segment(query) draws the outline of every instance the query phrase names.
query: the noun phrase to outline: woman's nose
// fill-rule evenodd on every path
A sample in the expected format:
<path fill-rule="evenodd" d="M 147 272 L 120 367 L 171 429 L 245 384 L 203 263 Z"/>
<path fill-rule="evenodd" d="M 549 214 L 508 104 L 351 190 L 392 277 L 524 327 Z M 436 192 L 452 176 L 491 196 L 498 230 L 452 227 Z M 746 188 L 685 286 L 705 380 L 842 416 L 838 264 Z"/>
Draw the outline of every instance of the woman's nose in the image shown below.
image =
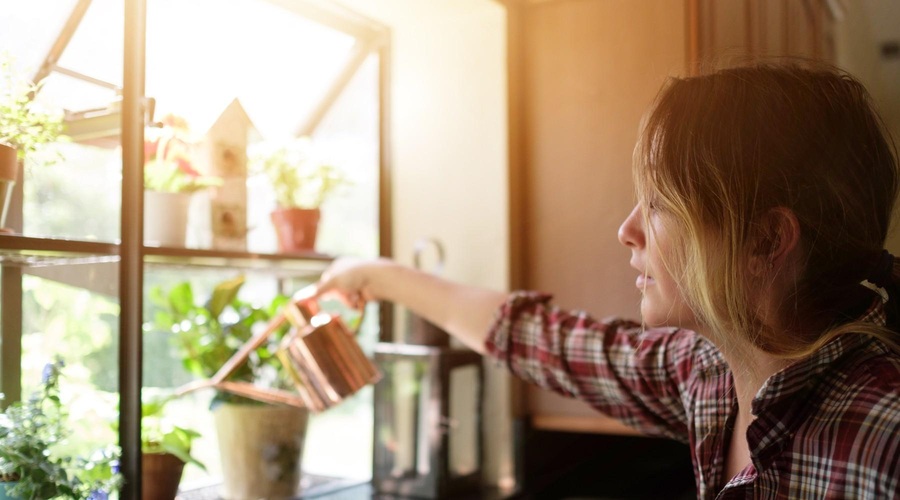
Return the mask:
<path fill-rule="evenodd" d="M 630 248 L 643 248 L 646 242 L 643 227 L 642 215 L 639 204 L 636 204 L 631 212 L 622 223 L 618 230 L 618 238 L 621 244 Z"/>

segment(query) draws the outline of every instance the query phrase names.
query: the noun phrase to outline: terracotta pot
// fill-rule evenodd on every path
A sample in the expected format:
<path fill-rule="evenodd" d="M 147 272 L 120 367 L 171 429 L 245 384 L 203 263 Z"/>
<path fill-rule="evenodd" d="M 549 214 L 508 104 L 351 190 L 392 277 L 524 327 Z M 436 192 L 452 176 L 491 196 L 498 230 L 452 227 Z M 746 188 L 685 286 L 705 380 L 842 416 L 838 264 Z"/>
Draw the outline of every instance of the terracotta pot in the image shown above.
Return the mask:
<path fill-rule="evenodd" d="M 280 253 L 291 253 L 306 252 L 314 250 L 318 225 L 320 217 L 320 209 L 278 208 L 271 213 L 271 218 L 278 242 L 278 249 Z"/>
<path fill-rule="evenodd" d="M 15 182 L 18 174 L 18 165 L 17 150 L 0 142 L 0 179 L 6 179 Z"/>
<path fill-rule="evenodd" d="M 222 497 L 229 500 L 284 499 L 296 498 L 300 492 L 301 463 L 309 412 L 305 409 L 280 405 L 259 405 L 221 404 L 213 411 L 224 478 Z"/>
<path fill-rule="evenodd" d="M 19 168 L 19 164 L 17 156 L 17 150 L 0 142 L 0 229 L 5 227 L 11 199 L 18 175 Z"/>
<path fill-rule="evenodd" d="M 180 481 L 185 463 L 174 455 L 166 453 L 159 454 L 153 453 L 144 453 L 142 457 L 142 499 L 147 500 L 174 500 L 177 494 Z"/>

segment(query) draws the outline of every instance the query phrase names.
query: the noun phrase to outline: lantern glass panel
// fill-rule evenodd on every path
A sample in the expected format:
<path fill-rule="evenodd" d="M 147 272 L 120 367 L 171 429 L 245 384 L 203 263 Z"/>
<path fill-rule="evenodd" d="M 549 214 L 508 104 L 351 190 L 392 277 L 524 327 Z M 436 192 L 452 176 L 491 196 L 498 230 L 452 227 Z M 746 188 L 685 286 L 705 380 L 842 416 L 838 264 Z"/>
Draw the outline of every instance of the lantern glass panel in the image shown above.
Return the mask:
<path fill-rule="evenodd" d="M 398 478 L 428 474 L 430 470 L 428 442 L 420 437 L 426 435 L 428 422 L 422 417 L 426 414 L 430 388 L 431 373 L 425 359 L 398 359 L 383 366 L 385 377 L 382 388 L 386 391 L 384 401 L 380 402 L 382 414 L 385 420 L 377 431 L 380 445 L 375 448 L 380 455 L 376 460 L 390 476 Z"/>
<path fill-rule="evenodd" d="M 470 474 L 478 470 L 478 396 L 480 392 L 479 366 L 465 365 L 454 368 L 450 372 L 450 395 L 449 407 L 450 421 L 448 426 L 449 440 L 449 473 L 453 476 L 461 476 Z"/>

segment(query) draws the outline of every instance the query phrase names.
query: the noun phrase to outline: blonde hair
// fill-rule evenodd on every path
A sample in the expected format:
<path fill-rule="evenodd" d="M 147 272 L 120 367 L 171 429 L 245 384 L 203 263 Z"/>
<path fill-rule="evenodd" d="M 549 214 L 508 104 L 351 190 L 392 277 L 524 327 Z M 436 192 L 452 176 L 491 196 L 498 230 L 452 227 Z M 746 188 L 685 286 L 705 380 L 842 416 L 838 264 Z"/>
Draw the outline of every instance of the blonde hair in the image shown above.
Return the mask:
<path fill-rule="evenodd" d="M 876 336 L 898 349 L 894 323 L 885 328 L 857 321 L 876 295 L 858 284 L 867 277 L 882 251 L 898 189 L 898 166 L 894 148 L 862 84 L 844 72 L 819 64 L 778 63 L 736 67 L 697 77 L 671 79 L 661 91 L 643 126 L 642 136 L 635 151 L 634 174 L 639 200 L 659 206 L 669 223 L 678 225 L 683 239 L 676 254 L 668 257 L 667 266 L 675 271 L 684 299 L 717 345 L 737 349 L 748 343 L 785 359 L 806 356 L 837 335 L 851 331 Z M 778 314 L 779 325 L 794 333 L 786 336 L 763 324 L 753 298 L 771 277 L 752 273 L 748 264 L 752 255 L 766 251 L 760 243 L 777 238 L 766 218 L 774 209 L 788 209 L 796 216 L 800 229 L 801 264 L 791 290 L 787 291 Z M 890 300 L 891 311 L 900 298 L 897 294 Z"/>

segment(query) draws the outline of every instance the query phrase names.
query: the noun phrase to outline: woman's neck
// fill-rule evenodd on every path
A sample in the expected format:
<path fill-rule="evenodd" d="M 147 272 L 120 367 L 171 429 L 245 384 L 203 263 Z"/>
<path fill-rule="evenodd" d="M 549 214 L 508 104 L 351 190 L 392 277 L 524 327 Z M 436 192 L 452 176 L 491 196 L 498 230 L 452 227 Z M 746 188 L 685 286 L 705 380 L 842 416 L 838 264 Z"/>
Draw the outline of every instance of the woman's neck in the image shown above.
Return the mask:
<path fill-rule="evenodd" d="M 743 417 L 745 422 L 750 422 L 754 418 L 751 414 L 751 403 L 763 385 L 770 377 L 788 366 L 791 361 L 771 355 L 752 345 L 745 345 L 733 350 L 722 350 L 723 356 L 731 369 L 733 376 L 735 393 L 738 401 L 739 410 Z"/>
<path fill-rule="evenodd" d="M 755 418 L 751 411 L 753 400 L 767 379 L 788 365 L 788 361 L 774 357 L 754 347 L 737 348 L 733 351 L 722 350 L 723 356 L 731 368 L 733 376 L 734 388 L 738 404 L 737 413 L 732 421 L 733 429 L 725 451 L 725 474 L 726 480 L 732 478 L 746 468 L 752 459 L 750 444 L 747 440 L 747 430 Z"/>

